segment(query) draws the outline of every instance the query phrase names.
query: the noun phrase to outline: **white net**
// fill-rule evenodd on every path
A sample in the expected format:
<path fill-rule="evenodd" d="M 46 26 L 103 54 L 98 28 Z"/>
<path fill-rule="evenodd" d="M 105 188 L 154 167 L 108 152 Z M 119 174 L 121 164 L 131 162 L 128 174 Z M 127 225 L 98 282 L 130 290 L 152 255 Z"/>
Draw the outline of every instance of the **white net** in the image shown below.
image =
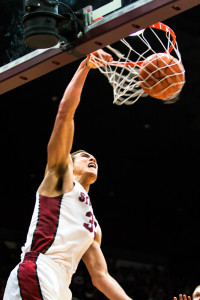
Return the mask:
<path fill-rule="evenodd" d="M 164 53 L 173 55 L 176 59 L 176 64 L 181 63 L 181 57 L 176 40 L 175 34 L 169 27 L 164 24 L 159 22 L 147 28 L 129 36 L 112 45 L 113 46 L 108 45 L 105 51 L 113 55 L 113 62 L 109 63 L 105 62 L 102 57 L 97 57 L 93 54 L 90 55 L 90 59 L 107 78 L 113 89 L 114 103 L 118 105 L 126 104 L 130 105 L 136 102 L 141 97 L 147 97 L 149 93 L 147 90 L 142 88 L 143 84 L 147 83 L 147 78 L 142 78 L 138 76 L 142 65 L 144 61 L 154 54 L 159 53 Z M 183 81 L 167 99 L 167 100 L 175 98 L 180 93 L 181 87 L 185 82 L 182 77 L 179 82 Z M 160 85 L 161 81 L 156 80 L 155 85 L 148 87 L 151 89 Z M 157 71 L 165 72 L 163 64 L 161 67 L 157 66 Z M 173 69 L 173 72 L 167 75 L 168 77 L 178 75 Z M 148 76 L 152 75 L 151 70 Z M 170 65 L 171 71 L 172 69 L 172 65 Z M 184 73 L 183 69 L 180 73 Z"/>

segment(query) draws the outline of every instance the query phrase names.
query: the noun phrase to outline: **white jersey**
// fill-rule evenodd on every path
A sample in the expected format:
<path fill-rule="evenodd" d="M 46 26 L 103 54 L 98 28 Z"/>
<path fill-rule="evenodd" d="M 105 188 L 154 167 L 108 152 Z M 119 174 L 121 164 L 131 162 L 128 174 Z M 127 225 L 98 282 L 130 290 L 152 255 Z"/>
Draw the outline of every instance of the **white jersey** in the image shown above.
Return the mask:
<path fill-rule="evenodd" d="M 21 259 L 23 260 L 25 253 L 31 251 L 39 252 L 44 254 L 62 266 L 64 266 L 70 279 L 73 274 L 76 270 L 80 259 L 92 243 L 96 234 L 98 227 L 98 223 L 94 215 L 89 196 L 83 187 L 76 181 L 74 181 L 74 187 L 71 192 L 55 197 L 49 197 L 43 196 L 37 193 L 36 198 L 36 202 L 25 245 L 22 248 L 22 254 Z"/>

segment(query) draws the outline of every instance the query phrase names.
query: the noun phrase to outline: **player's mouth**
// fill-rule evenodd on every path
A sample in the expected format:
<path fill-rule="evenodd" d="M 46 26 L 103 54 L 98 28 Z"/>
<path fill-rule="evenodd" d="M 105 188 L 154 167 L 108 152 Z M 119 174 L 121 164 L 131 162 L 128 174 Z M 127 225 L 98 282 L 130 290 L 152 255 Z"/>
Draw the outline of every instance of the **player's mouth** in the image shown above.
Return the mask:
<path fill-rule="evenodd" d="M 92 162 L 91 161 L 88 165 L 89 168 L 95 168 L 96 170 L 97 165 L 96 167 L 96 163 Z"/>

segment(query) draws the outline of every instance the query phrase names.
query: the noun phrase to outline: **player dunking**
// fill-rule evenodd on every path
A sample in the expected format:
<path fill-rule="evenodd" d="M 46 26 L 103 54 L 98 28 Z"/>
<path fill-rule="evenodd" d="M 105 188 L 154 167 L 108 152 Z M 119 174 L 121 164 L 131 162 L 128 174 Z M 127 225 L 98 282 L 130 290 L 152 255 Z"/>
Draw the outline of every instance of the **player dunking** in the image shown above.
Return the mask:
<path fill-rule="evenodd" d="M 13 300 L 17 299 L 30 300 L 70 300 L 72 296 L 69 286 L 71 281 L 72 276 L 76 270 L 79 262 L 82 258 L 90 274 L 93 285 L 103 293 L 107 298 L 115 300 L 126 300 L 131 299 L 114 279 L 109 275 L 106 263 L 100 247 L 101 241 L 101 231 L 97 221 L 95 218 L 88 193 L 90 185 L 96 181 L 98 168 L 97 162 L 94 156 L 82 150 L 70 155 L 73 141 L 74 129 L 74 114 L 80 101 L 81 92 L 89 70 L 95 66 L 88 59 L 84 59 L 81 63 L 73 78 L 66 89 L 62 99 L 60 103 L 54 126 L 47 149 L 47 164 L 44 178 L 37 192 L 35 206 L 25 245 L 22 249 L 21 262 L 12 270 L 7 283 L 3 300 Z M 96 52 L 97 56 L 102 55 L 105 61 L 111 61 L 113 58 L 102 50 Z"/>

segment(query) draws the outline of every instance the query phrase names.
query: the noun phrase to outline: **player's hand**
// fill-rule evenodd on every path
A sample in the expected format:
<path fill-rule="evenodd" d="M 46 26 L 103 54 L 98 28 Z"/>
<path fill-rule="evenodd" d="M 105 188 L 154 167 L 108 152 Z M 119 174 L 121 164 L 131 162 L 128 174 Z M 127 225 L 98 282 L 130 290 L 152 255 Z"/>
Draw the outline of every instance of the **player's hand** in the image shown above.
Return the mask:
<path fill-rule="evenodd" d="M 184 293 L 183 295 L 181 294 L 180 293 L 179 298 L 175 297 L 174 296 L 173 300 L 179 300 L 177 299 L 182 300 L 191 300 L 191 297 L 190 296 L 186 296 Z"/>
<path fill-rule="evenodd" d="M 87 56 L 87 60 L 86 63 L 87 67 L 95 69 L 105 64 L 113 61 L 112 55 L 111 55 L 103 50 L 101 49 L 94 52 L 90 55 Z M 95 56 L 95 58 L 94 59 L 91 57 Z"/>

